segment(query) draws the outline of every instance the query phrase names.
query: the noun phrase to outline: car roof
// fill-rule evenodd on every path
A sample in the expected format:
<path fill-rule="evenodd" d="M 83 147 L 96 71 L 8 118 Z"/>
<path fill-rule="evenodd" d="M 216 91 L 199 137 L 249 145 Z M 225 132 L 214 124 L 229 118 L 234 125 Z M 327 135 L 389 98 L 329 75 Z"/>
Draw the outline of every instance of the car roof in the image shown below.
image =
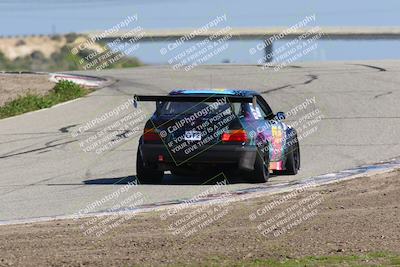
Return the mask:
<path fill-rule="evenodd" d="M 230 89 L 220 88 L 222 89 L 216 88 L 211 88 L 209 89 L 177 89 L 173 90 L 168 94 L 171 95 L 200 95 L 198 94 L 205 95 L 222 95 L 241 96 L 250 96 L 259 95 L 259 93 L 253 90 L 235 89 Z"/>

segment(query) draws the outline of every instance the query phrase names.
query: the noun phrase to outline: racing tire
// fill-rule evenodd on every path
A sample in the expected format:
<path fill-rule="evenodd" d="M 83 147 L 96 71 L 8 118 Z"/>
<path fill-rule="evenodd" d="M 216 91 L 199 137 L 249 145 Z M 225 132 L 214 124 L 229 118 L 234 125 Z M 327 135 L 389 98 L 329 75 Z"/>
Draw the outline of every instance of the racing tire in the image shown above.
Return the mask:
<path fill-rule="evenodd" d="M 140 153 L 139 149 L 138 149 L 136 161 L 136 169 L 137 177 L 138 181 L 142 184 L 157 184 L 161 183 L 164 175 L 164 171 L 160 171 L 156 169 L 147 167 L 144 164 L 141 153 Z"/>
<path fill-rule="evenodd" d="M 253 171 L 247 173 L 247 181 L 253 183 L 264 183 L 268 181 L 270 175 L 269 172 L 269 152 L 262 152 L 262 150 L 257 150 L 256 158 L 255 162 L 254 169 Z"/>
<path fill-rule="evenodd" d="M 288 153 L 286 158 L 285 169 L 283 172 L 283 174 L 290 175 L 295 175 L 297 174 L 299 169 L 300 169 L 300 151 L 298 143 L 297 143 L 294 149 L 291 149 Z"/>

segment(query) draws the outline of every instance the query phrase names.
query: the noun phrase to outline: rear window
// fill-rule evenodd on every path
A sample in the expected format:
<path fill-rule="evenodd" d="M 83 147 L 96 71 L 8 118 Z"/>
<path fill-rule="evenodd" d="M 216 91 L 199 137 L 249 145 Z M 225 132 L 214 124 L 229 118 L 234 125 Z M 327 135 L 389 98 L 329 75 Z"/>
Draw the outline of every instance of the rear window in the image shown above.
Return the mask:
<path fill-rule="evenodd" d="M 199 103 L 193 102 L 163 102 L 159 105 L 158 112 L 161 115 L 188 115 L 200 112 L 205 116 L 218 114 L 225 111 L 225 114 L 229 114 L 233 113 L 237 114 L 238 107 L 234 107 L 233 104 L 227 103 L 222 104 L 215 102 L 203 102 Z"/>

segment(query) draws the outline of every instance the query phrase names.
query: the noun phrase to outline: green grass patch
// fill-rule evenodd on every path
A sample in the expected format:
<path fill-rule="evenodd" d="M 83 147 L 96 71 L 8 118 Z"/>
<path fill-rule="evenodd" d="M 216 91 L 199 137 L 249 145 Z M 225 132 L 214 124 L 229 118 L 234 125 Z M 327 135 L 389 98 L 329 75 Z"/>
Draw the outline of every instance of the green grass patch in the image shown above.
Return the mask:
<path fill-rule="evenodd" d="M 23 96 L 20 96 L 17 98 L 4 104 L 0 109 L 0 119 L 17 115 L 32 111 L 50 107 L 59 103 L 63 102 L 84 96 L 90 92 L 90 90 L 82 87 L 81 86 L 70 81 L 59 81 L 54 87 L 47 95 L 41 96 L 29 93 Z"/>
<path fill-rule="evenodd" d="M 328 266 L 349 266 L 353 267 L 360 266 L 399 266 L 400 260 L 400 255 L 394 255 L 389 253 L 381 252 L 376 252 L 363 255 L 345 255 L 341 256 L 337 255 L 333 256 L 325 256 L 315 257 L 311 256 L 298 259 L 272 260 L 256 260 L 252 262 L 245 263 L 236 265 L 237 266 L 247 266 L 256 267 L 260 266 L 283 267 L 294 267 L 305 266 L 309 267 Z"/>
<path fill-rule="evenodd" d="M 233 262 L 230 260 L 217 257 L 211 258 L 208 260 L 206 264 L 192 265 L 195 266 L 219 266 L 250 267 L 262 267 L 266 266 L 271 267 L 314 267 L 327 266 L 331 267 L 342 266 L 356 267 L 363 266 L 400 266 L 400 255 L 384 252 L 376 252 L 360 255 L 343 255 L 321 256 L 310 256 L 302 258 L 277 260 L 275 259 L 268 259 L 246 260 L 237 262 Z M 176 267 L 181 265 L 172 265 Z"/>

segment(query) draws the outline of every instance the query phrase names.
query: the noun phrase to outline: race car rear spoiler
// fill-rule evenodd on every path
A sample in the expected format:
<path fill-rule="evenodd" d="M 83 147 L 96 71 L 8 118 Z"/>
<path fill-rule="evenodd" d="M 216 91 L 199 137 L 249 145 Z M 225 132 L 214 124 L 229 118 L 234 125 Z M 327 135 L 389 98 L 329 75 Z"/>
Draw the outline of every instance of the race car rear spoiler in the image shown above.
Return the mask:
<path fill-rule="evenodd" d="M 166 102 L 217 102 L 223 100 L 221 99 L 226 99 L 227 102 L 234 103 L 254 103 L 255 97 L 247 96 L 238 96 L 224 95 L 220 95 L 214 94 L 216 95 L 206 95 L 202 96 L 198 95 L 145 95 L 134 95 L 134 100 L 142 102 L 144 101 L 149 102 L 154 101 L 159 102 L 157 101 Z"/>

